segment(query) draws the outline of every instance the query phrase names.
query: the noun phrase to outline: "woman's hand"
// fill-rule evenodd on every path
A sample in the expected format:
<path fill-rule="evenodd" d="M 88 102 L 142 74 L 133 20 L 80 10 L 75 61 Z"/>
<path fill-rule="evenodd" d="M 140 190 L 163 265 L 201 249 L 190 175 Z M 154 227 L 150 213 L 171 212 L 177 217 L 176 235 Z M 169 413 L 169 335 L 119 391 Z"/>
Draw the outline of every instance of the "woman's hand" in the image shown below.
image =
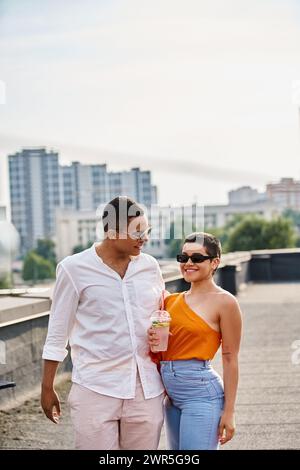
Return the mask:
<path fill-rule="evenodd" d="M 148 339 L 148 343 L 150 347 L 154 347 L 159 345 L 159 338 L 157 333 L 155 329 L 156 328 L 150 327 L 147 331 Z"/>
<path fill-rule="evenodd" d="M 235 422 L 234 413 L 232 412 L 227 412 L 225 410 L 221 418 L 219 426 L 219 440 L 221 445 L 225 445 L 224 444 L 232 439 L 234 435 L 235 431 Z"/>

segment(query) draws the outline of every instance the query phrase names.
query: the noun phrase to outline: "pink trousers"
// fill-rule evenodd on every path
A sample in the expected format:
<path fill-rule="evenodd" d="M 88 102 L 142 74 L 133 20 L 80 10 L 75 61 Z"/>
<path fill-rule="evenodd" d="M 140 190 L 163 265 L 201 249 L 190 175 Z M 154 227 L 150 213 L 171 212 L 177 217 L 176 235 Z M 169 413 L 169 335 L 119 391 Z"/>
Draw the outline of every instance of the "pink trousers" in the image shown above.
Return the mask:
<path fill-rule="evenodd" d="M 134 399 L 120 399 L 102 395 L 73 382 L 68 400 L 71 410 L 71 417 L 75 433 L 75 448 L 82 450 L 156 450 L 158 446 L 163 422 L 163 407 L 164 393 L 157 397 L 145 400 L 141 383 L 137 373 L 137 382 L 136 395 Z"/>

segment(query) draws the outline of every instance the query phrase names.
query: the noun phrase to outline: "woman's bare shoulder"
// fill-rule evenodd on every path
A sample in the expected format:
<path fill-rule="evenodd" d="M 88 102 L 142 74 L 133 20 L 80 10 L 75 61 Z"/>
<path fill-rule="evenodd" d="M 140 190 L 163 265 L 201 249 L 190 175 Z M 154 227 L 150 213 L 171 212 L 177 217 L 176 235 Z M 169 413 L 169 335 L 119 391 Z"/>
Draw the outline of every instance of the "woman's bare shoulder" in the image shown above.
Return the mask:
<path fill-rule="evenodd" d="M 219 287 L 218 292 L 215 293 L 219 295 L 219 300 L 222 305 L 225 306 L 229 307 L 233 307 L 238 305 L 238 301 L 236 297 L 228 291 L 218 286 Z"/>

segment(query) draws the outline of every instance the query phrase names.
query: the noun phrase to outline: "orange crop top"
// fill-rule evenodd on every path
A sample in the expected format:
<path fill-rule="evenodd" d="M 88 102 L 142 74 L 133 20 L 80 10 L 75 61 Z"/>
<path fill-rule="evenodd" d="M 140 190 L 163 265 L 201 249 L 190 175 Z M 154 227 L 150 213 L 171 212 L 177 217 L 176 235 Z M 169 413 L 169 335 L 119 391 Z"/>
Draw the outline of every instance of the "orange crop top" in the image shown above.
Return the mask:
<path fill-rule="evenodd" d="M 184 293 L 177 293 L 169 295 L 165 300 L 165 308 L 169 313 L 171 317 L 170 333 L 167 352 L 151 353 L 152 360 L 157 363 L 162 360 L 166 361 L 177 360 L 186 360 L 191 359 L 208 360 L 212 359 L 218 350 L 221 343 L 221 334 L 215 330 L 200 316 L 189 307 L 184 298 Z"/>

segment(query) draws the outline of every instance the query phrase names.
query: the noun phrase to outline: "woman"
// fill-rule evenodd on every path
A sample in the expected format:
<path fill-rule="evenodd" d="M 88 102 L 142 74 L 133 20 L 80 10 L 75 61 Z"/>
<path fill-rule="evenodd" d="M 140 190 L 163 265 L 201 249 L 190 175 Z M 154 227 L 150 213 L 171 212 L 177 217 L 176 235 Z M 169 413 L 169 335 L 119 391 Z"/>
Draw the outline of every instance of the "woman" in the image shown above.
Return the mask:
<path fill-rule="evenodd" d="M 161 376 L 168 396 L 165 403 L 165 417 L 168 445 L 171 450 L 217 450 L 220 443 L 224 444 L 233 438 L 235 430 L 234 410 L 238 381 L 238 356 L 241 334 L 241 312 L 236 298 L 215 283 L 213 277 L 220 263 L 221 247 L 220 241 L 210 234 L 202 232 L 190 234 L 185 240 L 181 254 L 177 256 L 183 278 L 192 285 L 188 291 L 169 295 L 165 300 L 165 308 L 172 318 L 167 352 L 151 353 L 153 360 L 160 365 Z M 210 362 L 222 343 L 223 374 L 224 386 L 221 378 L 213 369 Z M 159 341 L 154 328 L 149 328 L 148 335 L 150 346 L 156 346 Z"/>

